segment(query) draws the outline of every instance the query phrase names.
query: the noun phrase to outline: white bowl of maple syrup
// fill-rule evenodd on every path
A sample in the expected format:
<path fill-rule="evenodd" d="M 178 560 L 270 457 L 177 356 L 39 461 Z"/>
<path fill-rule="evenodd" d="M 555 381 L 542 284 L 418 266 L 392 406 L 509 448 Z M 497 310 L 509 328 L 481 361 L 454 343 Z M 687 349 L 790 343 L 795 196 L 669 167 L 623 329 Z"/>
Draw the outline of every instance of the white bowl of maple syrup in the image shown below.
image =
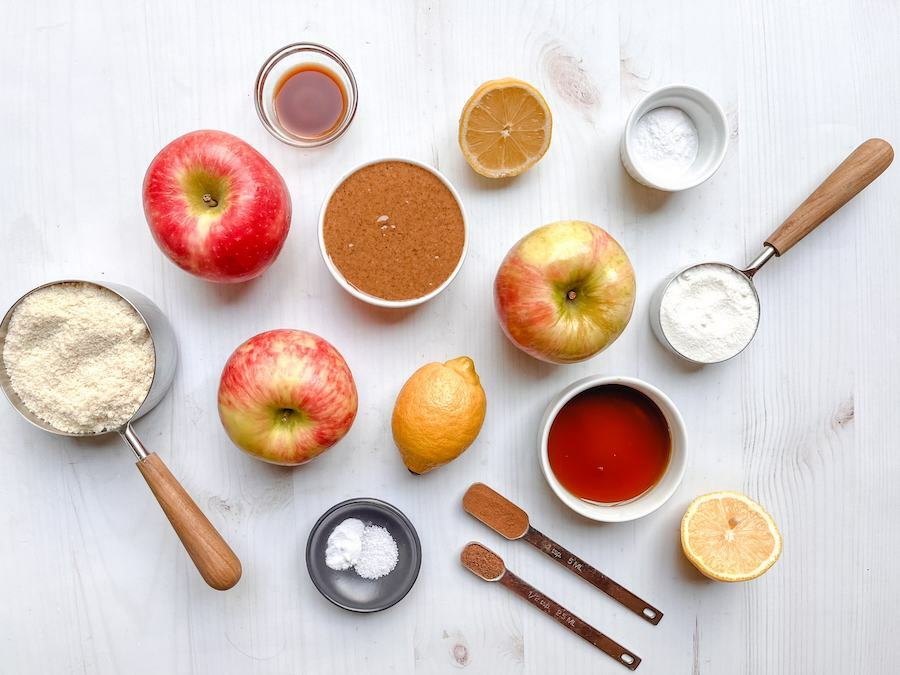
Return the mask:
<path fill-rule="evenodd" d="M 687 461 L 687 435 L 684 421 L 672 400 L 653 385 L 635 378 L 616 376 L 592 376 L 577 381 L 565 389 L 548 405 L 540 426 L 540 458 L 542 470 L 550 488 L 563 503 L 574 511 L 592 520 L 606 522 L 625 522 L 649 515 L 672 497 L 683 479 Z"/>

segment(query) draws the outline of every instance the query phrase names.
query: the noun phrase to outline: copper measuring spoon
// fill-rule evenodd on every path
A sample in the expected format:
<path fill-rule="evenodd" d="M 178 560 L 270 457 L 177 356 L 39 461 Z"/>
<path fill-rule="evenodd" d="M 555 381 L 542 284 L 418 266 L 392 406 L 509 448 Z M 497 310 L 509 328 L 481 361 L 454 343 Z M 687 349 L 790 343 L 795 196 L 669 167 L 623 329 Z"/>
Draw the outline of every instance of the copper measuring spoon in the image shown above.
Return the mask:
<path fill-rule="evenodd" d="M 662 617 L 663 613 L 540 532 L 530 525 L 528 513 L 483 483 L 473 483 L 462 498 L 464 510 L 505 538 L 512 540 L 523 539 L 645 620 L 654 625 L 658 624 Z"/>
<path fill-rule="evenodd" d="M 560 605 L 506 568 L 502 558 L 477 542 L 470 542 L 464 547 L 460 557 L 463 566 L 483 580 L 491 582 L 498 581 L 514 593 L 518 595 L 540 610 L 632 671 L 636 669 L 641 662 L 640 658 Z"/>

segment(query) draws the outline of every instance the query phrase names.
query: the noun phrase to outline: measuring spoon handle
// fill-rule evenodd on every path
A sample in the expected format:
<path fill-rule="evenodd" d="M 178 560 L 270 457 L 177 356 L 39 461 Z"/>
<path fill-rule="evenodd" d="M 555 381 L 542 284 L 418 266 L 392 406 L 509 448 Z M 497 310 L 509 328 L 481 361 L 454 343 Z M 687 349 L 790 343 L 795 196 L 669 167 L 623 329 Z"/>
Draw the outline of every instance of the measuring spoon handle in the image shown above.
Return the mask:
<path fill-rule="evenodd" d="M 783 254 L 870 184 L 891 164 L 894 154 L 891 145 L 883 139 L 874 138 L 866 141 L 856 148 L 782 224 L 768 238 L 765 243 L 773 249 L 778 256 Z"/>
<path fill-rule="evenodd" d="M 654 625 L 658 624 L 662 617 L 663 613 L 624 587 L 549 538 L 544 535 L 533 527 L 529 526 L 524 539 L 560 564 L 567 568 L 599 589 L 645 620 Z"/>
<path fill-rule="evenodd" d="M 528 583 L 507 569 L 499 581 L 510 590 L 521 597 L 540 610 L 632 671 L 636 669 L 641 661 L 639 657 L 623 647 L 607 636 L 567 610 L 557 602 L 540 592 Z"/>

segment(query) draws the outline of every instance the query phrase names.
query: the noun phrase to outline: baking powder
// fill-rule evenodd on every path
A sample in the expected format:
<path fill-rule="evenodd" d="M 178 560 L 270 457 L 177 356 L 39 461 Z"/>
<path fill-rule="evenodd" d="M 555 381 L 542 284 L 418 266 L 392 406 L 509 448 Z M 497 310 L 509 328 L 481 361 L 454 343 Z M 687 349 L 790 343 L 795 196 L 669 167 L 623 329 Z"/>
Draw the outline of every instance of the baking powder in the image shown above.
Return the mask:
<path fill-rule="evenodd" d="M 326 548 L 326 563 L 329 568 L 336 570 L 345 570 L 355 565 L 359 559 L 362 548 L 362 538 L 365 527 L 363 522 L 355 518 L 348 518 L 341 522 L 331 533 L 328 538 Z"/>
<path fill-rule="evenodd" d="M 681 177 L 696 159 L 699 147 L 699 136 L 696 126 L 690 116 L 678 107 L 664 106 L 648 111 L 635 124 L 632 149 L 642 171 L 650 177 L 665 183 Z"/>
<path fill-rule="evenodd" d="M 2 356 L 12 387 L 29 411 L 58 430 L 69 433 L 94 433 L 115 429 L 126 423 L 138 409 L 149 391 L 155 367 L 155 355 L 149 332 L 144 322 L 131 305 L 108 289 L 85 283 L 62 283 L 43 288 L 28 295 L 16 308 L 11 318 Z"/>
<path fill-rule="evenodd" d="M 660 312 L 660 324 L 667 341 L 680 353 L 691 360 L 703 363 L 713 363 L 725 360 L 740 352 L 752 340 L 759 318 L 759 305 L 750 281 L 741 273 L 725 265 L 711 263 L 691 267 L 676 277 L 668 286 L 662 298 Z"/>

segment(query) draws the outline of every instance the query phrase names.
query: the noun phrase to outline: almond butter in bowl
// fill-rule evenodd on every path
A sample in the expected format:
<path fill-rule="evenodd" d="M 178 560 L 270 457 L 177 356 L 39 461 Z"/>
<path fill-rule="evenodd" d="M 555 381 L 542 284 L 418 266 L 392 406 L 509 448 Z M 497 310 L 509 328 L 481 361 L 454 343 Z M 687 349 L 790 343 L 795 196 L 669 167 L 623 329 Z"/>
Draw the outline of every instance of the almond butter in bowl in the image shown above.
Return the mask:
<path fill-rule="evenodd" d="M 319 244 L 326 265 L 339 284 L 356 297 L 370 304 L 387 307 L 409 307 L 426 301 L 438 294 L 453 280 L 464 260 L 467 243 L 465 214 L 458 194 L 445 177 L 427 165 L 409 159 L 385 159 L 363 164 L 342 178 L 324 201 L 319 220 Z"/>

